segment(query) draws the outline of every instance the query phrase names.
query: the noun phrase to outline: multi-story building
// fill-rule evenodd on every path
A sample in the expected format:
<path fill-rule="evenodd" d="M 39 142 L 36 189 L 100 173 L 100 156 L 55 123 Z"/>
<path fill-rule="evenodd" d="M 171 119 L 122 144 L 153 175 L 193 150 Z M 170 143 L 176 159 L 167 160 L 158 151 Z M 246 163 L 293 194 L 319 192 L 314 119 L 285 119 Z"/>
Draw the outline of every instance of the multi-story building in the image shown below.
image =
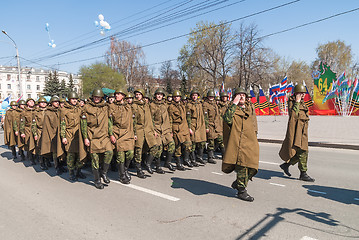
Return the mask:
<path fill-rule="evenodd" d="M 12 100 L 21 97 L 22 95 L 22 99 L 32 98 L 36 99 L 41 96 L 50 72 L 50 70 L 37 69 L 28 67 L 21 68 L 21 80 L 19 83 L 18 71 L 17 67 L 1 66 L 0 64 L 0 100 L 4 99 L 10 95 Z M 67 85 L 69 83 L 70 75 L 72 75 L 74 86 L 73 90 L 81 94 L 82 92 L 81 82 L 80 75 L 71 74 L 66 72 L 61 71 L 57 71 L 58 78 L 60 83 L 63 79 Z M 21 91 L 20 88 L 20 82 L 21 84 Z"/>

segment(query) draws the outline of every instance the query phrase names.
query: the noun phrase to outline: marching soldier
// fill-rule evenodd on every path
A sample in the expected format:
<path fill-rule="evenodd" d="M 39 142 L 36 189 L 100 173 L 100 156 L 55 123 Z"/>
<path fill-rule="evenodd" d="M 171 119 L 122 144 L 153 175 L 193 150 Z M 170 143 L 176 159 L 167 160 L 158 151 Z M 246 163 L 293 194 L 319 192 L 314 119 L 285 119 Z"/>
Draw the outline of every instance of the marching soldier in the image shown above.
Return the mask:
<path fill-rule="evenodd" d="M 208 148 L 207 149 L 209 162 L 216 162 L 213 160 L 214 156 L 214 151 L 219 145 L 221 152 L 222 156 L 224 155 L 223 132 L 223 126 L 222 119 L 220 115 L 219 109 L 214 98 L 215 98 L 215 94 L 213 90 L 208 90 L 207 97 L 203 104 L 203 109 L 205 114 L 205 118 L 207 137 Z"/>
<path fill-rule="evenodd" d="M 134 100 L 134 94 L 130 92 L 128 93 L 127 94 L 125 98 L 128 103 L 128 104 L 132 105 Z"/>
<path fill-rule="evenodd" d="M 172 129 L 169 118 L 168 111 L 167 112 L 168 107 L 166 102 L 164 98 L 165 94 L 163 88 L 158 88 L 155 92 L 155 96 L 154 100 L 150 103 L 150 107 L 155 130 L 161 139 L 162 144 L 160 147 L 160 152 L 162 152 L 162 148 L 166 153 L 166 161 L 164 166 L 168 168 L 169 170 L 173 171 L 175 170 L 171 163 L 172 158 L 175 148 L 175 144 L 172 135 Z M 160 168 L 160 158 L 155 158 L 156 168 L 156 172 L 161 174 L 165 172 Z"/>
<path fill-rule="evenodd" d="M 63 108 L 61 108 L 60 113 L 60 137 L 57 146 L 57 157 L 63 157 L 66 153 L 67 166 L 69 170 L 69 178 L 71 181 L 75 181 L 79 178 L 83 179 L 87 177 L 80 171 L 84 164 L 84 160 L 87 156 L 82 135 L 80 132 L 80 119 L 82 110 L 78 102 L 78 96 L 76 92 L 70 92 L 68 95 L 68 102 L 65 103 Z"/>
<path fill-rule="evenodd" d="M 40 97 L 38 100 L 38 106 L 34 112 L 34 123 L 32 126 L 32 133 L 34 137 L 35 143 L 36 144 L 35 151 L 36 155 L 39 157 L 40 167 L 43 170 L 47 170 L 51 165 L 51 164 L 48 158 L 44 158 L 40 153 L 41 149 L 42 134 L 43 130 L 43 125 L 44 117 L 47 105 L 47 101 L 44 97 Z"/>
<path fill-rule="evenodd" d="M 128 171 L 129 166 L 134 156 L 135 139 L 134 138 L 135 134 L 134 129 L 135 121 L 134 116 L 131 105 L 125 101 L 126 92 L 121 88 L 120 88 L 115 91 L 115 100 L 114 104 L 111 104 L 109 108 L 109 114 L 110 120 L 112 127 L 112 132 L 110 132 L 110 136 L 111 142 L 115 145 L 115 149 L 116 161 L 118 165 L 119 177 L 119 181 L 124 184 L 130 184 L 131 177 Z"/>
<path fill-rule="evenodd" d="M 190 167 L 194 166 L 198 166 L 197 161 L 202 164 L 206 164 L 203 160 L 203 152 L 205 147 L 206 141 L 206 128 L 205 124 L 204 113 L 202 105 L 198 98 L 199 96 L 199 92 L 197 89 L 193 89 L 190 95 L 190 99 L 186 105 L 187 113 L 187 119 L 191 138 L 192 144 L 191 155 L 191 162 L 183 162 Z M 213 159 L 208 158 L 208 163 L 215 163 Z"/>
<path fill-rule="evenodd" d="M 175 153 L 174 153 L 177 167 L 176 165 L 177 170 L 184 171 L 185 169 L 181 162 L 182 147 L 184 151 L 183 156 L 186 162 L 189 162 L 189 156 L 191 149 L 192 144 L 191 142 L 189 129 L 188 124 L 186 118 L 186 108 L 184 104 L 181 100 L 181 91 L 175 90 L 172 95 L 173 99 L 172 103 L 169 105 L 168 110 L 170 121 L 172 124 L 172 129 L 173 137 L 175 144 Z"/>
<path fill-rule="evenodd" d="M 135 130 L 136 134 L 135 139 L 135 151 L 134 155 L 137 172 L 137 176 L 140 178 L 144 178 L 146 177 L 141 168 L 142 157 L 142 153 L 144 146 L 149 149 L 148 160 L 146 166 L 149 173 L 153 173 L 152 169 L 148 168 L 151 163 L 151 159 L 158 158 L 161 156 L 160 149 L 160 139 L 154 129 L 153 123 L 149 106 L 143 99 L 144 93 L 143 89 L 137 89 L 135 92 L 136 99 L 132 105 L 136 120 Z"/>
<path fill-rule="evenodd" d="M 289 171 L 289 166 L 298 163 L 298 167 L 300 171 L 300 175 L 299 179 L 303 181 L 313 182 L 316 180 L 312 178 L 307 174 L 308 148 L 308 123 L 309 121 L 308 108 L 304 102 L 304 98 L 307 91 L 305 86 L 301 84 L 297 84 L 294 89 L 294 94 L 289 98 L 288 105 L 288 113 L 289 117 L 286 135 L 279 153 L 279 155 L 284 162 L 280 167 L 288 176 L 292 176 Z"/>
<path fill-rule="evenodd" d="M 24 140 L 22 137 L 21 139 L 20 128 L 21 117 L 20 116 L 23 110 L 25 109 L 26 103 L 24 100 L 20 100 L 19 102 L 19 106 L 20 107 L 16 108 L 15 116 L 16 126 L 15 126 L 17 130 L 15 130 L 15 134 L 17 137 L 17 143 L 19 150 L 19 154 L 21 157 L 21 161 L 23 161 L 25 160 L 24 147 Z"/>
<path fill-rule="evenodd" d="M 22 139 L 23 137 L 25 150 L 27 151 L 27 157 L 31 162 L 32 165 L 36 165 L 34 153 L 35 147 L 35 140 L 31 130 L 32 130 L 32 125 L 35 124 L 34 113 L 36 109 L 34 107 L 35 102 L 32 98 L 28 98 L 26 102 L 27 105 L 22 112 L 20 116 L 20 131 L 21 137 Z"/>
<path fill-rule="evenodd" d="M 228 173 L 235 171 L 237 174 L 237 179 L 232 184 L 232 188 L 237 189 L 238 191 L 238 198 L 242 200 L 251 202 L 255 199 L 248 194 L 246 188 L 249 180 L 252 180 L 253 176 L 258 172 L 259 158 L 259 146 L 253 122 L 255 120 L 248 104 L 246 101 L 246 94 L 245 90 L 241 88 L 237 88 L 234 92 L 233 104 L 228 108 L 223 117 L 223 119 L 226 124 L 224 127 L 224 141 L 226 149 L 222 164 L 222 171 Z"/>
<path fill-rule="evenodd" d="M 110 183 L 107 174 L 113 154 L 113 149 L 110 140 L 110 133 L 112 130 L 112 125 L 109 124 L 109 105 L 103 100 L 104 95 L 101 88 L 95 88 L 92 94 L 92 98 L 87 101 L 88 102 L 83 108 L 83 112 L 81 116 L 81 130 L 85 146 L 88 147 L 91 158 L 92 165 L 92 169 L 94 176 L 95 188 L 103 190 L 104 186 L 101 182 L 100 176 L 106 184 Z"/>
<path fill-rule="evenodd" d="M 50 106 L 47 107 L 44 116 L 41 139 L 40 146 L 40 153 L 42 157 L 47 158 L 52 157 L 54 162 L 54 166 L 56 170 L 56 175 L 60 175 L 67 170 L 63 166 L 63 162 L 57 158 L 57 138 L 59 127 L 59 108 L 60 102 L 59 104 L 60 99 L 56 96 L 55 96 L 50 99 Z"/>
<path fill-rule="evenodd" d="M 114 103 L 115 99 L 114 93 L 110 93 L 107 100 L 108 104 L 110 104 Z"/>
<path fill-rule="evenodd" d="M 64 98 L 60 98 L 60 108 L 63 108 L 66 102 L 66 99 Z"/>
<path fill-rule="evenodd" d="M 224 91 L 220 93 L 220 102 L 219 100 L 218 105 L 221 117 L 223 117 L 224 114 L 228 107 L 229 107 L 230 101 L 228 101 L 229 96 L 227 92 L 228 91 Z"/>
<path fill-rule="evenodd" d="M 16 110 L 18 105 L 16 101 L 11 101 L 10 105 L 10 109 L 7 110 L 5 115 L 4 128 L 4 143 L 11 149 L 12 153 L 13 159 L 17 159 L 16 153 L 17 137 L 18 133 L 18 129 L 16 121 Z"/>

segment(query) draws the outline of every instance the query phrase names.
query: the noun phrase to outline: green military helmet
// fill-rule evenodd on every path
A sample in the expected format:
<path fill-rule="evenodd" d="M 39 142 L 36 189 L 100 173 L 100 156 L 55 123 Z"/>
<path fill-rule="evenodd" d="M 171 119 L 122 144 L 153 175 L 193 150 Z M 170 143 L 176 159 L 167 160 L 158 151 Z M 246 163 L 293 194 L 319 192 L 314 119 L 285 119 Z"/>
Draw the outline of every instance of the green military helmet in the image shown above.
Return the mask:
<path fill-rule="evenodd" d="M 44 97 L 40 97 L 37 101 L 39 103 L 43 102 L 47 103 L 47 101 Z"/>
<path fill-rule="evenodd" d="M 64 98 L 60 98 L 60 103 L 65 103 L 66 101 L 66 99 Z"/>
<path fill-rule="evenodd" d="M 170 97 L 172 97 L 172 94 L 168 93 L 170 94 L 167 94 L 167 98 Z"/>
<path fill-rule="evenodd" d="M 35 101 L 33 98 L 29 98 L 26 100 L 26 104 L 27 103 L 32 100 L 32 101 L 36 102 Z"/>
<path fill-rule="evenodd" d="M 215 99 L 217 101 L 221 100 L 220 99 L 220 96 L 216 96 Z"/>
<path fill-rule="evenodd" d="M 134 98 L 134 94 L 130 92 L 126 95 L 126 98 Z"/>
<path fill-rule="evenodd" d="M 200 91 L 196 88 L 193 88 L 190 94 L 191 97 L 191 95 L 196 93 L 196 94 L 200 95 L 199 92 Z"/>
<path fill-rule="evenodd" d="M 18 103 L 15 101 L 11 101 L 10 104 L 10 106 L 18 106 Z"/>
<path fill-rule="evenodd" d="M 163 96 L 165 96 L 165 92 L 163 88 L 159 88 L 155 91 L 155 95 L 158 94 L 163 94 Z"/>
<path fill-rule="evenodd" d="M 145 93 L 143 89 L 137 89 L 134 91 L 134 95 L 135 94 L 138 92 L 142 94 L 142 96 L 145 96 Z"/>
<path fill-rule="evenodd" d="M 56 102 L 60 102 L 60 101 L 59 97 L 55 96 L 54 96 L 50 99 L 50 103 Z"/>
<path fill-rule="evenodd" d="M 72 91 L 70 93 L 69 91 L 68 98 L 69 99 L 78 99 L 78 94 L 76 92 Z"/>
<path fill-rule="evenodd" d="M 142 97 L 150 99 L 151 97 L 149 93 L 147 93 Z"/>
<path fill-rule="evenodd" d="M 226 91 L 224 91 L 220 93 L 220 97 L 229 97 L 228 92 Z"/>
<path fill-rule="evenodd" d="M 215 93 L 213 89 L 209 89 L 211 90 L 208 90 L 207 95 L 207 97 L 215 97 Z"/>
<path fill-rule="evenodd" d="M 109 97 L 114 97 L 114 94 L 116 93 L 109 93 L 108 97 L 111 98 Z"/>
<path fill-rule="evenodd" d="M 236 87 L 238 88 L 234 88 L 236 89 L 232 92 L 234 92 L 233 96 L 237 95 L 238 94 L 242 93 L 246 95 L 247 95 L 247 93 L 245 89 L 241 87 Z"/>
<path fill-rule="evenodd" d="M 294 88 L 294 93 L 305 93 L 307 92 L 306 87 L 302 84 L 297 84 Z"/>
<path fill-rule="evenodd" d="M 176 97 L 181 96 L 181 92 L 179 90 L 175 90 L 174 92 L 173 90 L 172 97 Z"/>
<path fill-rule="evenodd" d="M 92 93 L 92 97 L 104 97 L 104 94 L 101 88 L 98 87 L 94 89 Z"/>
<path fill-rule="evenodd" d="M 20 100 L 19 103 L 19 105 L 26 105 L 26 104 L 25 100 Z"/>
<path fill-rule="evenodd" d="M 122 93 L 120 94 L 126 95 L 126 90 L 125 89 L 120 87 L 121 88 L 119 88 L 115 90 L 115 94 L 118 93 Z"/>

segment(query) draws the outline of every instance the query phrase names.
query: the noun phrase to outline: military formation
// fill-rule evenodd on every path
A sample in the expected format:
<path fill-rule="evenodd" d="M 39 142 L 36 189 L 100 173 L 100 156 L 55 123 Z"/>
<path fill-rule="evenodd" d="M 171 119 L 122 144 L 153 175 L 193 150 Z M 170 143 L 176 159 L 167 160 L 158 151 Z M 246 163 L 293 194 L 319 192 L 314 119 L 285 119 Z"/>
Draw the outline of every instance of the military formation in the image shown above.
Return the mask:
<path fill-rule="evenodd" d="M 48 104 L 44 97 L 40 97 L 37 102 L 31 98 L 17 102 L 12 101 L 5 117 L 5 143 L 11 149 L 14 160 L 19 156 L 22 161 L 28 160 L 33 165 L 39 163 L 42 170 L 46 170 L 54 164 L 58 176 L 68 171 L 68 179 L 73 182 L 87 177 L 80 171 L 86 163 L 90 163 L 94 179 L 94 186 L 98 189 L 103 189 L 105 185 L 110 183 L 107 173 L 111 169 L 118 172 L 118 180 L 124 184 L 129 184 L 131 180 L 129 168 L 134 167 L 137 178 L 146 179 L 145 171 L 164 175 L 163 167 L 172 172 L 177 171 L 184 171 L 188 168 L 203 166 L 207 164 L 216 164 L 215 155 L 216 150 L 222 157 L 222 172 L 229 173 L 234 171 L 238 174 L 231 187 L 238 191 L 237 197 L 248 202 L 255 200 L 247 192 L 248 181 L 257 173 L 259 160 L 259 146 L 257 138 L 257 120 L 254 107 L 243 88 L 235 88 L 232 102 L 224 91 L 216 98 L 214 91 L 210 89 L 203 98 L 197 89 L 193 89 L 188 98 L 184 98 L 180 91 L 176 90 L 166 96 L 165 91 L 159 87 L 151 98 L 140 88 L 131 93 L 120 88 L 105 98 L 102 88 L 95 88 L 87 101 L 81 100 L 76 92 L 70 92 L 66 99 L 53 96 Z M 307 144 L 304 139 L 309 120 L 299 87 L 290 103 L 291 108 L 287 137 L 280 153 L 281 158 L 286 161 L 281 167 L 288 176 L 290 166 L 299 162 L 302 181 L 315 181 L 306 174 Z M 293 131 L 303 133 L 303 137 L 300 141 L 297 133 L 293 142 Z M 206 151 L 207 157 L 203 157 Z"/>

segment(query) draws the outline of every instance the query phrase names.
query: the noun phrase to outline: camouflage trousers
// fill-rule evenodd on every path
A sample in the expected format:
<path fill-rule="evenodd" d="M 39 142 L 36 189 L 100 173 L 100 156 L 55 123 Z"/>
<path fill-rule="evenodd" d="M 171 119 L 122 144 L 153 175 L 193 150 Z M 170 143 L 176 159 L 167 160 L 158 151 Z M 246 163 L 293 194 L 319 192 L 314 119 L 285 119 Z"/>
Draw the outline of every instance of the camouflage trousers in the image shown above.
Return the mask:
<path fill-rule="evenodd" d="M 132 150 L 130 150 L 128 151 L 117 152 L 116 155 L 116 162 L 119 163 L 124 163 L 126 159 L 127 160 L 130 161 L 132 160 L 134 156 L 134 151 Z"/>
<path fill-rule="evenodd" d="M 90 154 L 91 158 L 92 169 L 95 170 L 101 169 L 100 168 L 100 163 L 109 164 L 110 164 L 111 161 L 113 156 L 113 151 L 107 151 L 103 153 L 92 153 Z"/>
<path fill-rule="evenodd" d="M 175 157 L 180 157 L 182 154 L 182 148 L 187 152 L 191 152 L 192 146 L 192 145 L 191 141 L 184 141 L 186 142 L 176 144 L 175 147 L 175 151 L 174 153 Z"/>
<path fill-rule="evenodd" d="M 236 165 L 235 167 L 235 171 L 237 174 L 237 176 L 236 181 L 238 186 L 241 187 L 246 188 L 248 184 L 248 180 L 252 180 L 252 178 L 257 172 L 257 170 L 252 168 Z"/>
<path fill-rule="evenodd" d="M 297 148 L 295 156 L 290 159 L 289 164 L 294 165 L 297 163 L 298 163 L 298 167 L 300 171 L 305 172 L 307 171 L 307 167 L 308 151 Z"/>
<path fill-rule="evenodd" d="M 207 140 L 208 146 L 207 145 L 208 150 L 212 150 L 213 151 L 218 148 L 216 147 L 224 148 L 223 137 L 224 136 L 219 136 L 218 138 L 214 139 L 209 139 Z"/>
<path fill-rule="evenodd" d="M 192 142 L 192 145 L 191 152 L 193 152 L 197 149 L 202 149 L 200 148 L 204 149 L 206 145 L 206 142 L 196 142 L 198 143 Z"/>
<path fill-rule="evenodd" d="M 168 153 L 173 154 L 175 151 L 175 143 L 174 141 L 170 141 L 168 144 L 164 145 L 163 146 L 163 151 L 167 151 Z"/>
<path fill-rule="evenodd" d="M 149 154 L 154 156 L 155 158 L 159 158 L 161 156 L 162 150 L 162 145 L 156 145 L 152 147 L 148 150 L 148 152 Z M 138 147 L 135 147 L 134 152 L 134 158 L 136 162 L 141 163 L 142 161 L 143 146 L 142 148 Z"/>
<path fill-rule="evenodd" d="M 79 153 L 68 152 L 66 157 L 67 161 L 67 165 L 69 170 L 73 170 L 84 167 L 82 166 L 85 164 L 79 160 Z"/>

